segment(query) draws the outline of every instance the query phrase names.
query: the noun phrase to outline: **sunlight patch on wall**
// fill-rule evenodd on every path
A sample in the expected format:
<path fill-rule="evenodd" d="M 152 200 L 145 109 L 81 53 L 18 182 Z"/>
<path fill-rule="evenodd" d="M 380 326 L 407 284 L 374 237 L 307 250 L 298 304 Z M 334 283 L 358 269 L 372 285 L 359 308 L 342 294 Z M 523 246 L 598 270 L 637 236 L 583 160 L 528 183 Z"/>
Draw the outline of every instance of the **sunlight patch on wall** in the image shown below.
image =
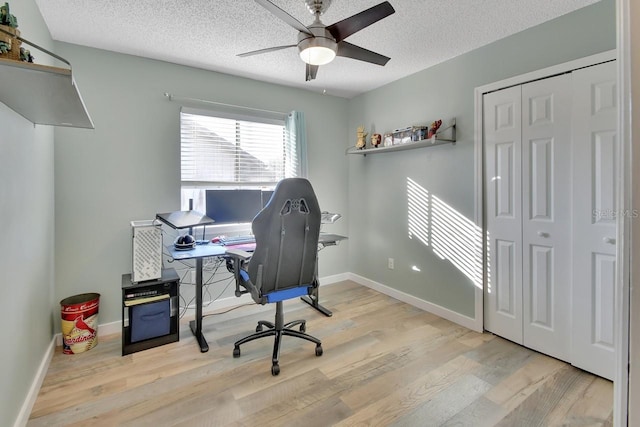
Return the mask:
<path fill-rule="evenodd" d="M 407 182 L 408 204 L 408 226 L 409 238 L 416 238 L 427 246 L 430 246 L 429 237 L 429 196 L 428 191 L 408 177 Z"/>
<path fill-rule="evenodd" d="M 442 259 L 449 261 L 478 287 L 482 289 L 483 279 L 482 246 L 482 230 L 477 225 L 412 179 L 407 177 L 408 229 L 408 234 L 411 239 L 416 238 L 426 246 L 431 247 L 434 253 Z"/>

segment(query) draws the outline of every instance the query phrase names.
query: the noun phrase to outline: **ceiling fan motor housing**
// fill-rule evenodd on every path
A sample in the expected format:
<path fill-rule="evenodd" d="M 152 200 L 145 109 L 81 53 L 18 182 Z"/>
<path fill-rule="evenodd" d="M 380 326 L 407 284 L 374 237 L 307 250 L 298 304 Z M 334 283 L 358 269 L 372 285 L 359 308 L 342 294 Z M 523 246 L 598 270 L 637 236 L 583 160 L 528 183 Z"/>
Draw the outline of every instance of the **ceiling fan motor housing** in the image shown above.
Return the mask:
<path fill-rule="evenodd" d="M 324 13 L 329 7 L 331 3 L 331 0 L 305 0 L 305 3 L 309 11 L 312 15 L 320 15 Z"/>

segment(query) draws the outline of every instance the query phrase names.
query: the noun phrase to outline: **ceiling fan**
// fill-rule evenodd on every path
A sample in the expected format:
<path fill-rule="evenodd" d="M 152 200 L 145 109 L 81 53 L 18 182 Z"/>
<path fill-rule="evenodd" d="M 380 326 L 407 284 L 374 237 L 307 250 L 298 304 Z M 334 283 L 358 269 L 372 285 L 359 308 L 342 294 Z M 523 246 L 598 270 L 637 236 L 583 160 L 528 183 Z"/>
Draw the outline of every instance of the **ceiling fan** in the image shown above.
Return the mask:
<path fill-rule="evenodd" d="M 383 66 L 388 62 L 390 58 L 344 41 L 349 36 L 394 13 L 394 9 L 388 1 L 383 2 L 359 13 L 328 26 L 321 22 L 320 17 L 331 4 L 331 0 L 305 0 L 308 9 L 315 17 L 314 23 L 306 26 L 269 0 L 254 0 L 259 4 L 280 19 L 295 29 L 299 31 L 297 44 L 278 46 L 242 53 L 237 56 L 244 57 L 256 55 L 294 47 L 298 47 L 301 59 L 306 63 L 306 82 L 315 79 L 320 65 L 324 65 L 330 62 L 337 56 L 350 58 Z"/>

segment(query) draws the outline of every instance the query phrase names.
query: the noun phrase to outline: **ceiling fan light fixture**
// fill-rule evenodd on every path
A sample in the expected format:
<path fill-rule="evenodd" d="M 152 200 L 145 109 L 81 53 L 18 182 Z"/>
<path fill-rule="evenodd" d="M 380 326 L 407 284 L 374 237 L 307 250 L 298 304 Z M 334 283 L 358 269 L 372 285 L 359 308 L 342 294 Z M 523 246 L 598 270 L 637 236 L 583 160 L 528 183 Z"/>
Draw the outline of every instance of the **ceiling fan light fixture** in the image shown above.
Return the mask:
<path fill-rule="evenodd" d="M 335 58 L 336 54 L 334 51 L 328 48 L 319 46 L 312 46 L 300 52 L 300 56 L 303 61 L 311 65 L 324 65 L 329 63 Z"/>
<path fill-rule="evenodd" d="M 337 43 L 331 39 L 320 37 L 315 37 L 311 38 L 308 38 L 300 42 L 298 46 L 300 50 L 300 57 L 305 63 L 318 66 L 328 64 L 336 57 L 337 47 Z"/>

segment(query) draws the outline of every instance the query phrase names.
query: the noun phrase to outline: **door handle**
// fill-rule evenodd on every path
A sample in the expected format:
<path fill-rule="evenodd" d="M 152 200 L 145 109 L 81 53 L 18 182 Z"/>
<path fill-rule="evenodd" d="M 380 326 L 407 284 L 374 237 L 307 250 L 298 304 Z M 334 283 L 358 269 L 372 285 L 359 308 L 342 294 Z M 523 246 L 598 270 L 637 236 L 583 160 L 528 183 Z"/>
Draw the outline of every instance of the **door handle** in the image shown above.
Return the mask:
<path fill-rule="evenodd" d="M 603 237 L 603 242 L 609 244 L 614 244 L 616 243 L 616 239 L 615 238 L 605 237 L 604 239 Z"/>
<path fill-rule="evenodd" d="M 551 235 L 549 233 L 541 231 L 538 231 L 537 234 L 539 237 L 547 238 Z"/>

